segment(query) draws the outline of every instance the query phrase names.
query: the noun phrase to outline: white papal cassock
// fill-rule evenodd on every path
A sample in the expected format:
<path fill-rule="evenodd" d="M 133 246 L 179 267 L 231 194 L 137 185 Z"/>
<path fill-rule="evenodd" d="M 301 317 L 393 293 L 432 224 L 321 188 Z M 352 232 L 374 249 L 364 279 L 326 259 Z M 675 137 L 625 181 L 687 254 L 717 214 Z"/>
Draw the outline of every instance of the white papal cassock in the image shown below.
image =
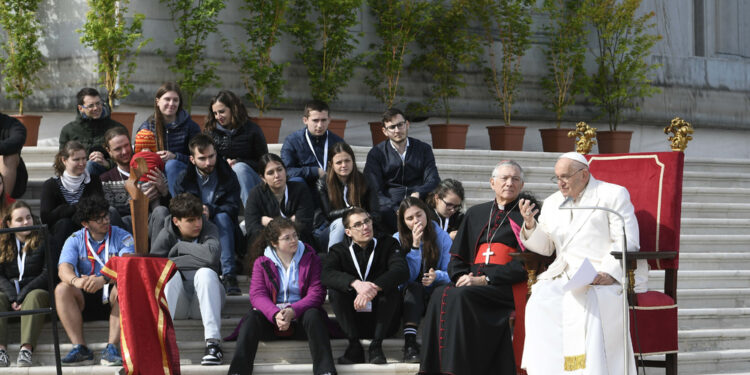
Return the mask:
<path fill-rule="evenodd" d="M 602 375 L 623 374 L 624 349 L 629 353 L 629 374 L 636 374 L 629 334 L 627 348 L 623 348 L 622 327 L 623 311 L 622 307 L 623 299 L 621 283 L 605 286 L 589 286 L 573 291 L 563 292 L 563 286 L 587 257 L 598 272 L 606 272 L 620 282 L 623 276 L 620 263 L 609 252 L 622 250 L 622 223 L 616 215 L 600 210 L 567 210 L 558 208 L 566 198 L 558 191 L 545 199 L 537 226 L 531 232 L 524 227 L 521 233 L 521 240 L 527 249 L 547 256 L 556 253 L 556 259 L 545 272 L 539 276 L 526 307 L 526 335 L 522 365 L 530 375 L 579 374 Z M 566 207 L 600 206 L 612 209 L 624 216 L 628 251 L 636 251 L 640 248 L 638 226 L 629 194 L 624 187 L 596 180 L 593 176 L 577 201 L 567 203 Z M 649 266 L 645 261 L 639 261 L 635 276 L 635 292 L 645 292 Z"/>

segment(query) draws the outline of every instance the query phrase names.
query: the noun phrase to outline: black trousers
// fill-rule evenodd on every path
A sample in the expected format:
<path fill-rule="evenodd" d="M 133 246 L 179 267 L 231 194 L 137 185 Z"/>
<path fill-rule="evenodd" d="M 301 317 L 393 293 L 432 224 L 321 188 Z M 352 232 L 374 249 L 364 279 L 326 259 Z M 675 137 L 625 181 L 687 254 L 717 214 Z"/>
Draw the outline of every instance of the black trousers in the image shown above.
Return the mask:
<path fill-rule="evenodd" d="M 425 313 L 431 294 L 426 291 L 426 287 L 420 282 L 410 282 L 403 291 L 403 311 L 402 315 L 404 323 L 412 323 L 418 326 L 420 323 Z"/>
<path fill-rule="evenodd" d="M 233 375 L 237 374 L 244 375 L 252 374 L 254 362 L 260 340 L 267 341 L 280 339 L 307 340 L 313 360 L 313 374 L 319 374 L 336 371 L 333 359 L 331 345 L 323 311 L 316 309 L 309 309 L 293 322 L 290 328 L 294 330 L 292 335 L 284 337 L 277 336 L 274 332 L 275 324 L 270 322 L 260 311 L 252 310 L 247 316 L 240 329 L 237 341 L 236 351 L 231 363 L 228 374 Z"/>
<path fill-rule="evenodd" d="M 399 320 L 398 312 L 401 300 L 401 293 L 396 289 L 387 292 L 382 291 L 372 300 L 373 307 L 371 312 L 355 312 L 353 303 L 356 296 L 355 292 L 342 292 L 329 288 L 329 299 L 337 319 L 344 333 L 348 339 L 356 339 L 369 338 L 375 340 L 381 340 L 394 334 L 398 328 Z"/>

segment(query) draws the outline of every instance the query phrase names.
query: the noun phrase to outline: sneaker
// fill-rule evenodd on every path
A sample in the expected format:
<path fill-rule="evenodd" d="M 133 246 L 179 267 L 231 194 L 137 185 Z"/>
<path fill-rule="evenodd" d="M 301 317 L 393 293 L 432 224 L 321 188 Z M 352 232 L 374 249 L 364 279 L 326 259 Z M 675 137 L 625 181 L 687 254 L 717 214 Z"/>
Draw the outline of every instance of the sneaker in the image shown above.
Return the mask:
<path fill-rule="evenodd" d="M 358 340 L 350 340 L 350 341 L 343 355 L 338 358 L 338 364 L 349 364 L 364 363 L 365 359 L 364 350 L 361 344 Z"/>
<path fill-rule="evenodd" d="M 242 295 L 241 289 L 239 288 L 237 280 L 235 275 L 227 274 L 229 275 L 224 275 L 223 280 L 224 285 L 226 290 L 226 294 L 229 296 L 237 296 Z"/>
<path fill-rule="evenodd" d="M 201 361 L 201 365 L 221 365 L 223 358 L 223 353 L 220 344 L 215 342 L 208 342 L 203 356 Z"/>
<path fill-rule="evenodd" d="M 100 364 L 104 366 L 122 366 L 122 358 L 119 351 L 115 345 L 108 343 L 104 350 L 102 351 L 101 356 Z"/>
<path fill-rule="evenodd" d="M 403 362 L 408 363 L 420 363 L 420 352 L 418 344 L 414 341 L 410 341 L 405 343 L 403 350 L 404 355 Z"/>
<path fill-rule="evenodd" d="M 17 366 L 20 367 L 31 367 L 33 363 L 32 362 L 32 352 L 29 350 L 25 348 L 21 348 L 18 355 L 17 362 Z"/>
<path fill-rule="evenodd" d="M 7 353 L 6 350 L 2 349 L 0 349 L 0 367 L 9 367 L 10 365 L 10 361 Z"/>
<path fill-rule="evenodd" d="M 84 345 L 74 345 L 73 349 L 61 360 L 63 366 L 73 366 L 94 365 L 94 356 L 93 352 Z"/>

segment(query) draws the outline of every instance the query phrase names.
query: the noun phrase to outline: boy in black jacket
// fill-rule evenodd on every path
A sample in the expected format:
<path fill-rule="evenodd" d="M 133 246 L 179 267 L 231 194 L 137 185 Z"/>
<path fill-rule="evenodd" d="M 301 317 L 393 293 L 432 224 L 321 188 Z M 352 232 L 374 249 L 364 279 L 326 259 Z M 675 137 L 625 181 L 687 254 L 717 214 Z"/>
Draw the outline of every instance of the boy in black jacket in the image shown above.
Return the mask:
<path fill-rule="evenodd" d="M 389 333 L 397 328 L 398 306 L 401 300 L 398 285 L 407 281 L 409 273 L 405 259 L 399 250 L 399 243 L 391 237 L 373 238 L 373 228 L 371 216 L 362 208 L 354 207 L 343 216 L 343 223 L 347 237 L 351 238 L 351 246 L 346 240 L 333 246 L 324 260 L 321 278 L 324 285 L 329 288 L 329 297 L 336 317 L 349 341 L 348 346 L 343 356 L 338 359 L 340 364 L 362 363 L 365 361 L 363 349 L 359 341 L 360 338 L 372 337 L 369 349 L 369 362 L 375 364 L 386 364 L 386 358 L 382 350 L 382 341 Z"/>

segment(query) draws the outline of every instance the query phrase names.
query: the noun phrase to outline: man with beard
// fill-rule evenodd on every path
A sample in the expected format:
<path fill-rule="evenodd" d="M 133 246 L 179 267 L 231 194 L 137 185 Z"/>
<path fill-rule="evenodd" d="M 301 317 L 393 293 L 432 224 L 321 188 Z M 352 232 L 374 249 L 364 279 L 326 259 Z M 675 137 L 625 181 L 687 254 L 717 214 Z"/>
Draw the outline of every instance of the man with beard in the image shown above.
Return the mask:
<path fill-rule="evenodd" d="M 76 140 L 82 143 L 87 149 L 88 159 L 86 169 L 89 174 L 100 175 L 113 167 L 114 163 L 108 159 L 108 154 L 103 147 L 104 141 L 104 134 L 110 129 L 118 127 L 127 131 L 126 127 L 110 118 L 111 110 L 105 103 L 96 89 L 92 88 L 82 88 L 77 95 L 77 115 L 76 119 L 65 125 L 60 132 L 59 141 L 61 147 L 71 140 Z"/>
<path fill-rule="evenodd" d="M 453 283 L 434 291 L 423 324 L 423 355 L 419 374 L 516 374 L 508 317 L 514 309 L 512 285 L 526 280 L 526 271 L 519 261 L 512 260 L 508 254 L 523 248 L 518 237 L 523 221 L 519 208 L 519 197 L 524 184 L 523 170 L 519 164 L 511 160 L 505 160 L 496 165 L 489 182 L 496 196 L 493 201 L 474 206 L 468 210 L 451 247 L 451 260 L 448 266 L 448 273 Z"/>
<path fill-rule="evenodd" d="M 222 278 L 228 295 L 241 295 L 236 278 L 236 267 L 235 244 L 237 240 L 236 235 L 239 230 L 237 219 L 241 205 L 239 181 L 227 162 L 221 158 L 217 158 L 214 142 L 210 136 L 203 134 L 198 134 L 190 140 L 188 146 L 191 154 L 189 159 L 192 164 L 186 171 L 179 175 L 175 184 L 175 191 L 177 195 L 184 192 L 188 192 L 200 198 L 203 203 L 203 215 L 218 227 L 221 251 L 221 264 Z"/>

